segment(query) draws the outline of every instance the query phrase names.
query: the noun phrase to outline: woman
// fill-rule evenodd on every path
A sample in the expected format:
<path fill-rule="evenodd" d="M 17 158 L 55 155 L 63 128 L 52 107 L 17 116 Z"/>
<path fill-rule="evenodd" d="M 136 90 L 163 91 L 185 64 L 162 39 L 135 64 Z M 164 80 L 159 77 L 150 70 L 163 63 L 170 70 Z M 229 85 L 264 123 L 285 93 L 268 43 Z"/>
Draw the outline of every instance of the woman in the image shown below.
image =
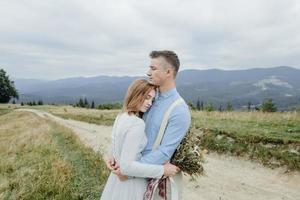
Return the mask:
<path fill-rule="evenodd" d="M 144 131 L 145 125 L 143 120 L 141 119 L 142 113 L 146 112 L 151 106 L 155 96 L 155 86 L 151 85 L 146 80 L 140 79 L 133 82 L 129 88 L 126 95 L 122 113 L 117 116 L 113 126 L 111 147 L 109 153 L 109 157 L 113 156 L 123 175 L 129 176 L 129 179 L 125 181 L 120 181 L 118 177 L 113 173 L 110 174 L 100 200 L 142 200 L 147 186 L 147 178 L 159 178 L 163 175 L 167 176 L 174 175 L 180 170 L 177 167 L 169 163 L 162 165 L 143 164 L 137 161 L 141 158 L 141 153 L 147 143 L 147 139 Z"/>

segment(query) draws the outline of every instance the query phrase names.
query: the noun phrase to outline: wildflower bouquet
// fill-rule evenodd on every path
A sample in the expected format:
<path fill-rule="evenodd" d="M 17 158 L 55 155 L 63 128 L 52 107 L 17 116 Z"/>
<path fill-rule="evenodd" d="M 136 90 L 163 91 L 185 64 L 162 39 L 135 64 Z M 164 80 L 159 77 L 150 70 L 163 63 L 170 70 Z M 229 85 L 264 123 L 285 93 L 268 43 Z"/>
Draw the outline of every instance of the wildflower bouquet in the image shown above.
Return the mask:
<path fill-rule="evenodd" d="M 200 142 L 200 137 L 197 137 L 195 131 L 195 127 L 191 127 L 188 132 L 176 150 L 171 160 L 171 163 L 177 166 L 181 169 L 183 173 L 185 173 L 189 175 L 193 178 L 203 175 L 204 171 L 202 164 L 204 163 L 204 159 L 203 154 L 199 146 Z"/>

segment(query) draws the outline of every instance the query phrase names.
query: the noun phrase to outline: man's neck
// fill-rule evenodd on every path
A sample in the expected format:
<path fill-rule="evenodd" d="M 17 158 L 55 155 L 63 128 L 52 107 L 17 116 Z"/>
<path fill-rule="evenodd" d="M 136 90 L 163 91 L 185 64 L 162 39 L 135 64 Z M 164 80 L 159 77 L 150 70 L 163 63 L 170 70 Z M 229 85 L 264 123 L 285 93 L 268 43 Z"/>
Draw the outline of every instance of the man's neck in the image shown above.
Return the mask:
<path fill-rule="evenodd" d="M 176 85 L 174 81 L 167 83 L 161 86 L 159 86 L 159 92 L 162 93 L 163 93 L 170 90 L 177 87 L 176 86 Z"/>

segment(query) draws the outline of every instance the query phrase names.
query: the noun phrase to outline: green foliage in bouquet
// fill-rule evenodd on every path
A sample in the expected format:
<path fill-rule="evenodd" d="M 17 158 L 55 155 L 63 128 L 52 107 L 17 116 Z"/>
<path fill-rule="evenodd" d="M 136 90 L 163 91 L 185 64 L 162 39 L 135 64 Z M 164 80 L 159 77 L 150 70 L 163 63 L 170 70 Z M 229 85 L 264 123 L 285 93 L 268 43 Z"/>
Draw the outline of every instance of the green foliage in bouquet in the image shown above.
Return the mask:
<path fill-rule="evenodd" d="M 176 150 L 171 160 L 171 163 L 177 166 L 181 169 L 183 173 L 190 175 L 193 179 L 201 175 L 203 175 L 204 171 L 204 169 L 202 165 L 204 162 L 204 157 L 199 146 L 200 142 L 200 138 L 196 136 L 195 127 L 191 127 L 188 132 Z"/>

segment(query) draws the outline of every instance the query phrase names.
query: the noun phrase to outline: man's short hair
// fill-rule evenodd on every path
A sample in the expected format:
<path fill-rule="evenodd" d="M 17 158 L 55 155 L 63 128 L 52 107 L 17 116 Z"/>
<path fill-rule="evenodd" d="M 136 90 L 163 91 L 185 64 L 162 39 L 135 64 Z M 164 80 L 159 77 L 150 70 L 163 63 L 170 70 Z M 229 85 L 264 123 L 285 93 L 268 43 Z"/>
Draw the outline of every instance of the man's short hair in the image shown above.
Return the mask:
<path fill-rule="evenodd" d="M 180 63 L 179 59 L 176 53 L 172 51 L 166 50 L 162 50 L 164 51 L 152 51 L 149 56 L 151 57 L 149 58 L 155 58 L 162 57 L 173 67 L 174 71 L 174 76 L 175 78 L 179 69 Z"/>

